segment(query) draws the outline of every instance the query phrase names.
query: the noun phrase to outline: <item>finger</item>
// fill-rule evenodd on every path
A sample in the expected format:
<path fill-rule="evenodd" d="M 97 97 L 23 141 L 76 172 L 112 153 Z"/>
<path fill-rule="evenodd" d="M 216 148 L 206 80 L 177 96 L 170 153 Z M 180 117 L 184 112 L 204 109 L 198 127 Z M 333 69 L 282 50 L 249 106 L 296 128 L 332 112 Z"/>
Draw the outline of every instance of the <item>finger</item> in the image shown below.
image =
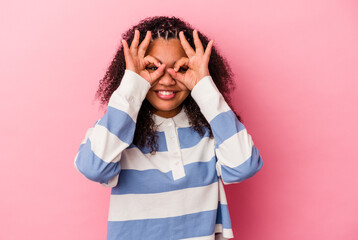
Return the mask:
<path fill-rule="evenodd" d="M 138 56 L 140 57 L 144 57 L 146 50 L 150 42 L 151 38 L 151 31 L 147 31 L 146 35 L 144 39 L 140 45 L 138 51 Z"/>
<path fill-rule="evenodd" d="M 151 74 L 152 83 L 151 83 L 153 86 L 154 82 L 156 82 L 164 73 L 164 71 L 166 66 L 165 64 L 161 64 L 158 68 L 157 70 L 152 73 Z"/>
<path fill-rule="evenodd" d="M 155 66 L 160 67 L 161 65 L 160 61 L 154 57 L 150 55 L 148 55 L 143 59 L 145 64 L 146 65 L 147 65 L 151 63 L 153 63 Z"/>
<path fill-rule="evenodd" d="M 195 52 L 190 45 L 186 39 L 184 34 L 183 31 L 180 31 L 179 35 L 180 41 L 184 49 L 184 50 L 189 58 L 195 55 Z"/>
<path fill-rule="evenodd" d="M 209 60 L 210 58 L 211 53 L 213 44 L 213 40 L 210 40 L 208 44 L 205 51 L 204 56 L 206 60 Z"/>
<path fill-rule="evenodd" d="M 167 71 L 172 77 L 174 79 L 179 81 L 180 82 L 184 84 L 185 76 L 185 74 L 178 72 L 177 72 L 172 68 L 168 68 Z"/>
<path fill-rule="evenodd" d="M 135 32 L 134 37 L 131 44 L 130 49 L 130 50 L 133 55 L 137 55 L 138 47 L 140 33 L 139 30 L 136 29 Z"/>
<path fill-rule="evenodd" d="M 129 54 L 129 49 L 127 41 L 123 39 L 122 41 L 123 49 L 125 57 L 127 57 L 130 53 Z"/>
<path fill-rule="evenodd" d="M 204 53 L 204 49 L 202 44 L 198 35 L 198 31 L 195 29 L 194 28 L 193 34 L 194 38 L 194 42 L 196 49 L 196 53 L 198 53 L 202 55 Z"/>
<path fill-rule="evenodd" d="M 129 67 L 131 59 L 131 56 L 127 41 L 126 40 L 122 40 L 123 50 L 126 64 L 127 68 Z"/>
<path fill-rule="evenodd" d="M 176 62 L 174 66 L 174 70 L 177 72 L 179 71 L 180 67 L 185 66 L 187 66 L 188 68 L 189 64 L 189 59 L 187 57 L 183 57 L 181 58 L 177 61 Z"/>

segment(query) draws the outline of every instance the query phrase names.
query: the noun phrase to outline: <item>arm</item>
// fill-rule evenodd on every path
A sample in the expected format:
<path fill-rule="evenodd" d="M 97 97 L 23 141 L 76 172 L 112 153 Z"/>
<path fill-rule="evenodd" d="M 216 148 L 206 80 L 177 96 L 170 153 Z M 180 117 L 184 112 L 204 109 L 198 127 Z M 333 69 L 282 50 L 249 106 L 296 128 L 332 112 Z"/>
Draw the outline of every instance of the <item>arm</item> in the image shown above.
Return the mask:
<path fill-rule="evenodd" d="M 243 124 L 239 122 L 236 116 L 226 102 L 222 95 L 217 88 L 211 77 L 212 76 L 206 76 L 197 83 L 192 90 L 191 95 L 199 106 L 202 113 L 209 123 L 216 141 L 216 150 L 217 162 L 216 167 L 218 175 L 222 178 L 224 184 L 237 183 L 249 178 L 252 176 L 262 168 L 263 162 L 258 150 L 255 146 L 250 135 Z"/>
<path fill-rule="evenodd" d="M 142 103 L 150 87 L 150 83 L 133 71 L 126 70 L 120 85 L 112 94 L 108 104 L 107 110 L 103 117 L 95 123 L 93 127 L 87 130 L 86 135 L 80 146 L 74 162 L 75 168 L 89 179 L 100 183 L 105 186 L 113 187 L 117 184 L 118 176 L 121 170 L 120 161 L 122 151 L 128 147 L 132 142 L 135 130 L 137 116 Z"/>

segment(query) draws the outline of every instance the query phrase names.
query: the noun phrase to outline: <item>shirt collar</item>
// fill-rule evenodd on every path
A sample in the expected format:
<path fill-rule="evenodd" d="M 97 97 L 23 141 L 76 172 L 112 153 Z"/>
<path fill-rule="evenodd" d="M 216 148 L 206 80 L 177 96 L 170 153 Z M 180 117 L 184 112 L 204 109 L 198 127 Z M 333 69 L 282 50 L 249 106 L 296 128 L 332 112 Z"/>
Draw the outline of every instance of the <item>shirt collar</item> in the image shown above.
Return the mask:
<path fill-rule="evenodd" d="M 179 127 L 185 127 L 190 126 L 187 116 L 184 110 L 184 108 L 183 106 L 181 110 L 178 114 L 171 118 L 166 118 L 159 116 L 155 114 L 153 114 L 153 118 L 156 125 L 160 126 L 165 122 L 173 120 L 176 126 Z"/>

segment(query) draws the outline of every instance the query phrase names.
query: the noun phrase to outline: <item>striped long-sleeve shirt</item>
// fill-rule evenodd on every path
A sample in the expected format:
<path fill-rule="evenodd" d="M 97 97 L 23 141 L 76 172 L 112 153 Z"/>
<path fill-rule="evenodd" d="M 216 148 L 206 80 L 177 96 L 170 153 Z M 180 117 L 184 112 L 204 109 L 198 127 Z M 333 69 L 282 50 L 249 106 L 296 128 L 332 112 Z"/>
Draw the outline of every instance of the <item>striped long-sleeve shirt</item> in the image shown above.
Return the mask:
<path fill-rule="evenodd" d="M 208 128 L 202 138 L 191 126 L 183 109 L 174 118 L 163 118 L 154 114 L 154 120 L 157 126 L 158 143 L 159 149 L 154 155 L 148 148 L 139 148 L 132 143 L 139 109 L 150 87 L 149 83 L 139 75 L 126 69 L 120 86 L 114 91 L 109 101 L 106 113 L 88 130 L 75 158 L 75 167 L 89 179 L 111 188 L 110 203 L 107 230 L 107 240 L 177 240 L 181 239 L 198 240 L 229 239 L 233 238 L 230 216 L 223 184 L 238 183 L 254 175 L 263 165 L 262 159 L 244 125 L 239 121 L 218 90 L 210 76 L 203 77 L 191 91 L 191 95 L 198 105 L 202 113 L 211 126 L 214 138 L 210 138 Z"/>

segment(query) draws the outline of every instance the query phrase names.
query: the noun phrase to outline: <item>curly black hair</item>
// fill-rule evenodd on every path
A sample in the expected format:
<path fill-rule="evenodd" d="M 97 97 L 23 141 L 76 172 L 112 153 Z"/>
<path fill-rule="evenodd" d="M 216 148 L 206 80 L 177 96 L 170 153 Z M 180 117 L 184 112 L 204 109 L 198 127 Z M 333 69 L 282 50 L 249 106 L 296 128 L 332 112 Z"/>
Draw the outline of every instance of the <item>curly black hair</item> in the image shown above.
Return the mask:
<path fill-rule="evenodd" d="M 148 30 L 152 32 L 152 40 L 159 38 L 163 38 L 167 40 L 173 38 L 179 39 L 179 32 L 183 31 L 186 38 L 193 49 L 195 49 L 193 34 L 194 27 L 177 17 L 156 16 L 154 17 L 148 17 L 140 21 L 137 25 L 133 26 L 122 35 L 122 39 L 126 40 L 129 44 L 133 41 L 135 29 L 139 30 L 140 34 L 139 45 L 143 40 Z M 150 149 L 153 153 L 158 150 L 158 146 L 157 141 L 158 137 L 156 132 L 157 128 L 152 116 L 153 112 L 153 107 L 146 98 L 143 102 L 138 114 L 135 132 L 133 140 L 133 144 L 141 148 L 145 147 Z M 104 77 L 100 80 L 99 87 L 95 96 L 100 99 L 102 105 L 107 105 L 112 94 L 116 90 L 120 84 L 126 68 L 124 54 L 122 45 L 120 45 Z M 208 68 L 211 76 L 217 87 L 230 107 L 230 92 L 236 87 L 232 79 L 233 74 L 226 60 L 218 52 L 213 45 Z M 210 125 L 201 112 L 199 107 L 190 94 L 182 103 L 185 112 L 193 129 L 202 136 L 208 131 L 211 139 L 213 135 Z M 209 41 L 207 37 L 198 31 L 198 35 L 205 50 Z M 235 113 L 239 121 L 242 121 L 241 117 Z"/>

